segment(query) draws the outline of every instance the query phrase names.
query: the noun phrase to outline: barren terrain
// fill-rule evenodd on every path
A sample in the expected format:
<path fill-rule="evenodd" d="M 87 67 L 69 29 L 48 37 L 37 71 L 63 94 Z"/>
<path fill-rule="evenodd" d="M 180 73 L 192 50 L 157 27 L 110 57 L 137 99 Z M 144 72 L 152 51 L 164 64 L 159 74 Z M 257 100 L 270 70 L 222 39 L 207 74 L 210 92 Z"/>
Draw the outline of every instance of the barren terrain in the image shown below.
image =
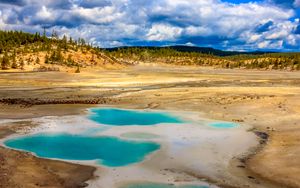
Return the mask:
<path fill-rule="evenodd" d="M 214 119 L 239 122 L 243 125 L 249 125 L 253 127 L 250 131 L 254 131 L 263 138 L 259 147 L 252 151 L 252 155 L 233 158 L 228 170 L 233 176 L 231 183 L 220 178 L 212 179 L 202 174 L 192 174 L 196 177 L 206 178 L 212 182 L 226 187 L 300 187 L 300 124 L 300 72 L 240 70 L 230 70 L 206 68 L 147 65 L 140 65 L 122 70 L 83 70 L 80 74 L 57 72 L 0 73 L 0 119 L 17 119 L 37 117 L 49 115 L 62 115 L 79 114 L 88 106 L 95 104 L 141 109 L 149 108 L 154 109 L 191 111 L 196 112 L 206 117 Z M 82 183 L 91 177 L 92 167 L 77 166 L 66 163 L 35 158 L 27 154 L 8 150 L 0 147 L 1 168 L 6 168 L 0 172 L 15 178 L 0 178 L 0 187 L 41 187 L 45 177 L 52 183 L 42 185 L 46 187 L 66 187 L 70 184 L 58 183 L 49 179 L 56 177 L 63 182 L 74 179 Z M 1 125 L 0 134 L 2 138 L 13 133 L 14 129 L 8 124 Z M 47 173 L 41 163 L 53 164 L 54 173 Z M 269 137 L 266 143 L 266 135 L 260 132 L 268 133 Z M 32 175 L 25 174 L 29 168 Z M 84 171 L 88 176 L 83 175 L 78 178 Z M 13 174 L 7 174 L 6 171 Z"/>

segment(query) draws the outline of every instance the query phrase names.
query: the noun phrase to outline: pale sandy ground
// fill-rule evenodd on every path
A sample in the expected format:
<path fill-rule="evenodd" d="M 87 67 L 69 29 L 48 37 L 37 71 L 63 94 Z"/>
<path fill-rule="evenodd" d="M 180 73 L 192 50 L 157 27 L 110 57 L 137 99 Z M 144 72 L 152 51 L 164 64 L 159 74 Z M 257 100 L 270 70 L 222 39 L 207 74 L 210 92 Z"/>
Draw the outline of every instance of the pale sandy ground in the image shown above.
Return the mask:
<path fill-rule="evenodd" d="M 138 66 L 130 69 L 119 71 L 101 71 L 90 73 L 71 74 L 61 73 L 0 74 L 0 98 L 10 97 L 15 98 L 52 98 L 56 99 L 71 98 L 108 97 L 121 99 L 118 103 L 110 104 L 115 106 L 138 109 L 153 108 L 162 110 L 189 111 L 198 112 L 200 117 L 230 121 L 242 121 L 242 125 L 249 125 L 258 130 L 267 132 L 270 136 L 268 143 L 244 164 L 235 158 L 232 159 L 230 164 L 224 172 L 225 176 L 206 174 L 194 168 L 176 168 L 171 171 L 184 173 L 199 179 L 205 179 L 220 185 L 238 187 L 300 187 L 300 142 L 299 138 L 300 132 L 299 124 L 300 116 L 300 73 L 296 72 L 229 70 L 217 70 L 205 68 L 199 68 Z M 27 118 L 48 115 L 66 115 L 80 113 L 85 106 L 77 105 L 70 107 L 70 105 L 51 105 L 35 106 L 28 108 L 21 108 L 17 106 L 1 105 L 0 118 Z M 161 161 L 153 156 L 152 160 Z M 244 138 L 235 140 L 238 142 Z"/>

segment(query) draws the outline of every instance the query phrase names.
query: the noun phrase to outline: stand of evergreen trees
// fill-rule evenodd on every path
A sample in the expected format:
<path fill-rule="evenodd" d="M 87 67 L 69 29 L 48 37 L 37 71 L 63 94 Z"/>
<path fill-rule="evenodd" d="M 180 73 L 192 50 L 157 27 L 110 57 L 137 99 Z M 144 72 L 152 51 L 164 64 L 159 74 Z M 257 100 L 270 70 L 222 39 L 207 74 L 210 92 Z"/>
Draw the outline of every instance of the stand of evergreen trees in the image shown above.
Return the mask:
<path fill-rule="evenodd" d="M 230 64 L 231 68 L 239 68 L 243 67 L 249 69 L 264 69 L 285 70 L 300 70 L 300 53 L 267 53 L 269 54 L 257 55 L 241 55 L 225 57 L 225 59 L 229 60 L 233 63 Z"/>
<path fill-rule="evenodd" d="M 104 57 L 111 62 L 121 62 L 129 64 L 132 64 L 140 62 L 177 64 L 178 65 L 189 65 L 212 66 L 227 68 L 263 69 L 286 70 L 300 70 L 300 53 L 277 53 L 255 54 L 242 54 L 230 56 L 219 56 L 209 53 L 203 53 L 195 51 L 183 50 L 172 47 L 129 47 L 113 49 L 101 49 L 98 47 L 93 47 L 81 38 L 74 40 L 65 36 L 59 38 L 57 33 L 53 30 L 51 37 L 47 37 L 45 30 L 42 35 L 39 33 L 32 34 L 19 31 L 0 31 L 0 67 L 2 70 L 22 68 L 23 69 L 25 64 L 22 56 L 27 53 L 31 53 L 46 52 L 45 60 L 44 64 L 53 64 L 64 65 L 72 67 L 80 67 L 80 64 L 72 59 L 72 55 L 64 56 L 63 53 L 71 50 L 76 51 L 80 50 L 84 53 L 88 51 L 93 51 L 93 60 L 95 56 Z M 29 60 L 34 64 L 41 64 L 40 60 L 39 57 Z"/>
<path fill-rule="evenodd" d="M 51 37 L 47 37 L 45 30 L 42 36 L 40 33 L 31 34 L 20 31 L 0 31 L 0 69 L 4 70 L 11 69 L 16 69 L 18 68 L 23 69 L 25 64 L 22 58 L 17 58 L 18 55 L 22 56 L 27 53 L 47 52 L 44 63 L 49 64 L 58 64 L 77 67 L 80 65 L 73 61 L 71 57 L 65 58 L 61 53 L 69 50 L 73 50 L 78 51 L 79 49 L 83 50 L 85 49 L 89 50 L 94 48 L 87 43 L 86 43 L 84 39 L 80 38 L 78 40 L 74 40 L 65 36 L 60 39 L 55 31 L 53 31 Z M 40 64 L 40 60 L 37 56 L 37 58 L 31 63 Z"/>
<path fill-rule="evenodd" d="M 243 54 L 231 56 L 218 56 L 210 54 L 211 53 L 187 52 L 179 51 L 173 48 L 163 47 L 165 48 L 157 48 L 153 47 L 149 48 L 145 47 L 130 47 L 126 48 L 118 48 L 111 50 L 111 49 L 106 51 L 107 54 L 121 61 L 154 63 L 156 62 L 173 64 L 186 65 L 217 66 L 215 67 L 230 68 L 260 69 L 288 70 L 300 70 L 300 53 L 276 53 L 254 54 Z"/>

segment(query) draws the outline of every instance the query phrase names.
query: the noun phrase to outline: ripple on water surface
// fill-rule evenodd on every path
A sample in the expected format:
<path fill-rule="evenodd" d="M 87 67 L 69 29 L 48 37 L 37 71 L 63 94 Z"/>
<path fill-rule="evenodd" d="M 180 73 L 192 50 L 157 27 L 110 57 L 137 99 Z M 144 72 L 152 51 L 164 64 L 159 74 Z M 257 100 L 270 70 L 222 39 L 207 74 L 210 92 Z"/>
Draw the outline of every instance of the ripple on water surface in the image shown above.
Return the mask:
<path fill-rule="evenodd" d="M 127 110 L 111 108 L 95 108 L 91 109 L 91 114 L 88 118 L 98 123 L 109 125 L 119 126 L 134 125 L 143 125 L 141 126 L 149 125 L 153 125 L 163 123 L 182 123 L 182 121 L 181 120 L 166 113 L 150 112 L 141 111 Z"/>
<path fill-rule="evenodd" d="M 5 145 L 11 148 L 33 152 L 39 157 L 63 159 L 68 160 L 98 160 L 98 163 L 108 166 L 114 167 L 127 165 L 141 161 L 149 154 L 154 151 L 159 149 L 160 145 L 152 142 L 138 141 L 131 141 L 119 139 L 115 137 L 91 137 L 66 134 L 37 134 L 28 136 L 20 137 L 8 140 L 4 142 Z"/>

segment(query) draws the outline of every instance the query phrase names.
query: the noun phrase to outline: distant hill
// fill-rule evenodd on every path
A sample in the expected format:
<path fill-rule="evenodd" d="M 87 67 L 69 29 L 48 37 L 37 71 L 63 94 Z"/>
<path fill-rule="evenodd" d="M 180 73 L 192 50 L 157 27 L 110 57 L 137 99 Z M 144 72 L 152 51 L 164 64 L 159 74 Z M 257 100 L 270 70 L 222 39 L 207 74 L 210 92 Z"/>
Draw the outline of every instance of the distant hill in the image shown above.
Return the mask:
<path fill-rule="evenodd" d="M 175 50 L 179 52 L 196 52 L 206 54 L 211 54 L 217 56 L 224 56 L 243 55 L 259 55 L 269 53 L 273 53 L 275 52 L 259 51 L 248 52 L 230 51 L 225 51 L 216 49 L 209 47 L 203 47 L 189 46 L 181 45 L 177 45 L 175 46 L 158 47 L 146 46 L 129 46 L 110 48 L 109 48 L 104 49 L 113 52 L 111 51 L 116 51 L 122 49 L 138 48 L 141 49 L 149 49 L 153 50 L 158 49 L 171 49 Z"/>
<path fill-rule="evenodd" d="M 4 31 L 0 30 L 0 70 L 9 71 L 56 71 L 60 70 L 80 72 L 79 68 L 85 68 L 94 67 L 103 68 L 107 67 L 112 68 L 124 67 L 116 59 L 107 56 L 98 48 L 92 46 L 85 42 L 85 40 L 80 38 L 77 40 L 64 36 L 60 39 L 57 34 L 53 33 L 51 37 L 47 37 L 45 33 L 42 35 L 38 33 L 33 34 L 20 31 Z"/>
<path fill-rule="evenodd" d="M 104 53 L 120 62 L 131 64 L 148 63 L 160 63 L 176 65 L 190 65 L 209 66 L 227 68 L 237 68 L 258 69 L 262 69 L 266 70 L 270 69 L 279 70 L 300 70 L 300 53 L 279 53 L 258 51 L 250 52 L 224 51 L 211 48 L 202 47 L 180 46 L 156 47 L 139 47 L 127 47 L 109 48 L 104 50 Z"/>
<path fill-rule="evenodd" d="M 76 40 L 65 37 L 59 38 L 57 34 L 53 33 L 51 37 L 47 37 L 45 34 L 41 35 L 39 33 L 33 34 L 20 31 L 0 31 L 0 69 L 6 71 L 56 71 L 61 70 L 69 72 L 80 72 L 80 68 L 90 68 L 94 69 L 101 68 L 121 68 L 132 65 L 150 63 L 177 65 L 210 66 L 214 67 L 231 68 L 275 70 L 300 70 L 300 52 L 288 53 L 279 53 L 259 51 L 249 52 L 225 51 L 207 47 L 180 46 L 156 47 L 142 47 L 138 46 L 101 49 L 93 46 L 85 42 L 85 40 L 80 38 Z"/>

